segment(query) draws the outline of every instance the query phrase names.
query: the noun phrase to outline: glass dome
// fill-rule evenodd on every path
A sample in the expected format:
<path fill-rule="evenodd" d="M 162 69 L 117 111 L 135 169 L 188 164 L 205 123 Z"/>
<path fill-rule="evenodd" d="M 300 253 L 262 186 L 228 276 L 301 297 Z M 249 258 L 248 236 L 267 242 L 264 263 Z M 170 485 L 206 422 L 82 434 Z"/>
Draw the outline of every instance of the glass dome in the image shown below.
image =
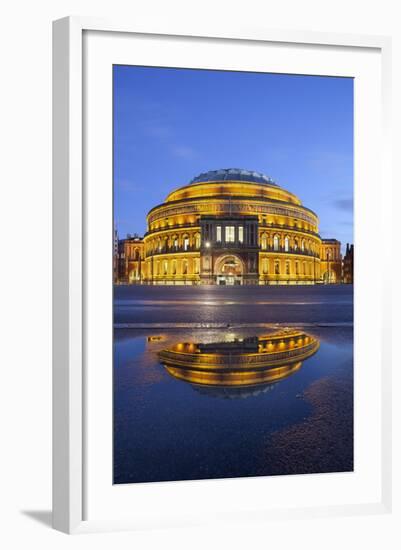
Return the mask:
<path fill-rule="evenodd" d="M 262 183 L 277 186 L 277 184 L 269 177 L 263 173 L 236 168 L 230 168 L 228 169 L 224 169 L 214 170 L 202 173 L 191 180 L 189 184 L 218 181 L 237 181 L 253 183 Z"/>

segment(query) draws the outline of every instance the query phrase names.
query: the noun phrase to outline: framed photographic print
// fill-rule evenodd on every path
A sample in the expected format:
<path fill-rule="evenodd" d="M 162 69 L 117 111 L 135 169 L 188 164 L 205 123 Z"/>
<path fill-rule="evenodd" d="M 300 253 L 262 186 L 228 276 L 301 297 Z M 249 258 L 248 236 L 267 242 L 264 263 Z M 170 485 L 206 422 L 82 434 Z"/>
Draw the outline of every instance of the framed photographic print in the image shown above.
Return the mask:
<path fill-rule="evenodd" d="M 151 29 L 84 18 L 66 18 L 54 23 L 54 527 L 67 532 L 199 523 L 210 521 L 334 514 L 382 512 L 390 508 L 390 360 L 386 345 L 386 232 L 390 229 L 384 206 L 391 194 L 388 142 L 389 102 L 389 40 L 385 38 L 265 31 L 218 31 L 211 29 Z M 372 250 L 383 250 L 382 260 L 372 260 Z"/>

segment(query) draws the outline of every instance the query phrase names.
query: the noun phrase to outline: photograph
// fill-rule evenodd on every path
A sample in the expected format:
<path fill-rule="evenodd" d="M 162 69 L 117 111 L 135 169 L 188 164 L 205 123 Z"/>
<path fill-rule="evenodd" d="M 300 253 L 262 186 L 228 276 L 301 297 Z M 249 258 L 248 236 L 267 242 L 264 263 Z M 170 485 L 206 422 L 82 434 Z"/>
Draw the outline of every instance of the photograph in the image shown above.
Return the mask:
<path fill-rule="evenodd" d="M 346 77 L 127 65 L 113 65 L 113 225 L 110 229 L 110 265 L 113 290 L 113 484 L 119 484 L 350 472 L 354 471 L 354 284 L 354 78 Z"/>

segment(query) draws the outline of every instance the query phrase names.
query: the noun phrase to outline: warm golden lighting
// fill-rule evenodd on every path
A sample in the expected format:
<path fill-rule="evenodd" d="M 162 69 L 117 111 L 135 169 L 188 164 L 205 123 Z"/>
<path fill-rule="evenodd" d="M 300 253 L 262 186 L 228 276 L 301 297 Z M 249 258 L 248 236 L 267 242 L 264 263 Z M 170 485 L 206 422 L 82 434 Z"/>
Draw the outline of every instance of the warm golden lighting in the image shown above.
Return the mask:
<path fill-rule="evenodd" d="M 271 383 L 278 381 L 288 376 L 300 368 L 303 361 L 315 353 L 319 347 L 319 342 L 314 336 L 307 336 L 295 330 L 283 330 L 268 336 L 251 337 L 204 344 L 200 343 L 180 343 L 159 352 L 159 359 L 165 366 L 169 373 L 175 377 L 197 385 L 222 386 L 246 386 Z M 300 335 L 305 336 L 303 345 L 294 348 L 295 337 L 301 340 Z M 272 350 L 273 345 L 272 341 L 276 340 L 279 345 L 279 351 Z"/>
<path fill-rule="evenodd" d="M 147 217 L 148 229 L 143 239 L 131 237 L 119 242 L 119 249 L 115 266 L 115 281 L 136 284 L 184 285 L 193 284 L 243 285 L 314 284 L 319 282 L 334 283 L 341 281 L 341 243 L 334 239 L 321 239 L 319 232 L 319 220 L 315 213 L 303 206 L 299 198 L 282 188 L 265 175 L 255 172 L 237 169 L 226 169 L 203 173 L 186 185 L 171 192 L 164 202 L 151 209 Z"/>

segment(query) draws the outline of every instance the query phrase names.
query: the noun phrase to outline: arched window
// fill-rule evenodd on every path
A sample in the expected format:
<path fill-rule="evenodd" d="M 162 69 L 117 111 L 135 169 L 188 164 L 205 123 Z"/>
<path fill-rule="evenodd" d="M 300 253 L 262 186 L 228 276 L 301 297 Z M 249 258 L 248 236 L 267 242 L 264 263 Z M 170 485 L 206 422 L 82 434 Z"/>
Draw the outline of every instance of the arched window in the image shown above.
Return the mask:
<path fill-rule="evenodd" d="M 289 237 L 287 236 L 285 236 L 284 243 L 284 249 L 287 253 L 289 250 Z"/>
<path fill-rule="evenodd" d="M 273 247 L 274 251 L 278 251 L 279 249 L 279 237 L 278 235 L 274 235 L 273 242 Z"/>
<path fill-rule="evenodd" d="M 184 251 L 187 251 L 189 247 L 189 239 L 188 235 L 185 235 L 183 241 L 183 247 Z"/>
<path fill-rule="evenodd" d="M 177 251 L 179 246 L 179 244 L 177 236 L 174 236 L 173 241 L 173 247 L 175 251 Z"/>
<path fill-rule="evenodd" d="M 262 236 L 261 242 L 262 248 L 262 249 L 266 250 L 267 246 L 267 237 L 265 233 Z"/>
<path fill-rule="evenodd" d="M 268 262 L 267 258 L 264 258 L 263 261 L 263 274 L 267 274 L 268 272 Z"/>
<path fill-rule="evenodd" d="M 200 235 L 198 232 L 195 236 L 195 246 L 198 250 L 200 247 Z"/>
<path fill-rule="evenodd" d="M 302 239 L 301 246 L 301 250 L 304 251 L 305 251 L 305 241 L 306 240 Z"/>
<path fill-rule="evenodd" d="M 297 251 L 299 246 L 298 241 L 299 240 L 295 238 L 294 241 L 294 250 Z"/>

